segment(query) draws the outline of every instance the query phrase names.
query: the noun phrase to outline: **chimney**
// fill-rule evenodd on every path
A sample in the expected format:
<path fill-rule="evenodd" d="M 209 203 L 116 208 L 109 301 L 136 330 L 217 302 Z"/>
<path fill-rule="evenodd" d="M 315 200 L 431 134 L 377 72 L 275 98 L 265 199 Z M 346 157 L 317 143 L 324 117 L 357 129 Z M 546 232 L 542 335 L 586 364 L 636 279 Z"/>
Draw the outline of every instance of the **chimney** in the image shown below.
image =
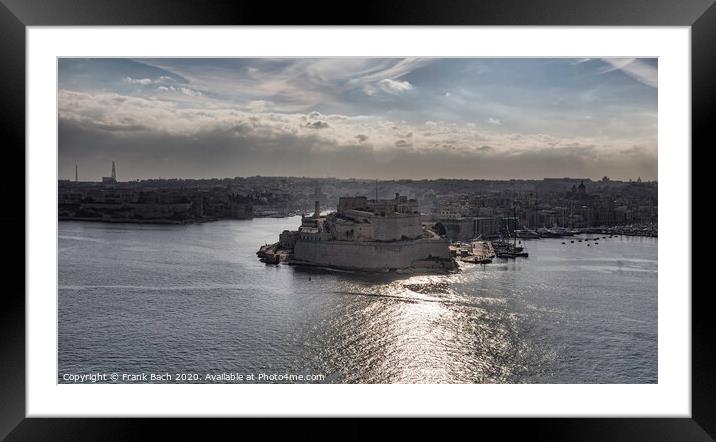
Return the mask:
<path fill-rule="evenodd" d="M 315 218 L 319 218 L 320 216 L 320 203 L 317 199 L 315 202 L 314 217 Z"/>

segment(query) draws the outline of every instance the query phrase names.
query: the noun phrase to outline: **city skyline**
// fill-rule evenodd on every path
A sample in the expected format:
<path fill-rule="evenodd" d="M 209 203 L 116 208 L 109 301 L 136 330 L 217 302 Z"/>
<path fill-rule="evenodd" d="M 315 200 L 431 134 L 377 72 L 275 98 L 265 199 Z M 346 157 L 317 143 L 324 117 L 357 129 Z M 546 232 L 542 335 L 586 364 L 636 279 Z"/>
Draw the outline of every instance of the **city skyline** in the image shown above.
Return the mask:
<path fill-rule="evenodd" d="M 260 178 L 291 179 L 341 180 L 352 181 L 376 181 L 380 182 L 403 181 L 433 181 L 444 180 L 467 181 L 503 182 L 518 181 L 569 180 L 582 180 L 590 182 L 598 182 L 602 181 L 617 182 L 648 182 L 657 183 L 657 179 L 652 180 L 644 179 L 640 176 L 623 179 L 613 179 L 605 175 L 600 178 L 596 178 L 584 176 L 557 176 L 533 178 L 522 178 L 514 177 L 493 179 L 481 178 L 447 178 L 443 177 L 431 178 L 372 178 L 357 176 L 347 176 L 343 177 L 333 176 L 323 176 L 319 177 L 313 176 L 285 175 L 262 175 L 258 174 L 250 175 L 214 177 L 178 177 L 162 176 L 139 178 L 123 179 L 112 169 L 108 175 L 117 182 L 154 181 L 165 181 L 180 180 L 191 181 L 214 180 L 226 180 Z M 96 182 L 100 182 L 104 178 L 109 178 L 106 176 L 101 177 L 94 179 L 89 178 L 85 179 L 79 178 L 78 165 L 75 165 L 73 179 L 60 176 L 60 181 Z M 112 161 L 113 165 L 117 162 Z"/>
<path fill-rule="evenodd" d="M 108 175 L 108 163 L 117 160 L 119 180 L 159 178 L 213 178 L 262 175 L 384 179 L 458 178 L 469 179 L 496 179 L 565 177 L 657 180 L 657 59 L 398 59 L 352 58 L 235 59 L 59 59 L 58 108 L 59 178 L 73 179 L 77 163 L 81 180 L 97 180 Z"/>

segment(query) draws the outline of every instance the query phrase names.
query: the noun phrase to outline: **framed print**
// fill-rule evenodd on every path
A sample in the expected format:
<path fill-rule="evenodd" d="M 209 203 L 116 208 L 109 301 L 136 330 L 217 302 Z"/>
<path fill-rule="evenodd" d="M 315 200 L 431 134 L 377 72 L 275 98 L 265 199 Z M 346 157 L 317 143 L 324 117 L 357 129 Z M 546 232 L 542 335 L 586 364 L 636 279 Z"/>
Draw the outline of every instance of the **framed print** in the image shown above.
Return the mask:
<path fill-rule="evenodd" d="M 24 207 L 24 289 L 8 292 L 3 318 L 2 435 L 12 439 L 134 438 L 135 417 L 341 417 L 354 438 L 369 434 L 364 417 L 475 417 L 481 424 L 501 428 L 507 416 L 529 431 L 561 440 L 602 439 L 711 440 L 715 434 L 712 342 L 713 332 L 705 297 L 691 291 L 692 146 L 706 143 L 713 103 L 715 9 L 710 1 L 601 4 L 490 5 L 456 2 L 447 8 L 420 1 L 388 10 L 362 3 L 361 24 L 345 15 L 300 16 L 292 5 L 277 12 L 256 4 L 198 6 L 190 2 L 131 5 L 109 2 L 3 2 L 3 129 L 8 147 L 23 163 L 24 194 L 9 191 L 10 207 Z M 184 432 L 185 422 L 142 419 L 143 424 Z M 20 228 L 16 210 L 7 209 L 6 227 Z M 13 260 L 8 272 L 20 274 L 19 260 Z M 293 421 L 308 431 L 315 421 Z"/>

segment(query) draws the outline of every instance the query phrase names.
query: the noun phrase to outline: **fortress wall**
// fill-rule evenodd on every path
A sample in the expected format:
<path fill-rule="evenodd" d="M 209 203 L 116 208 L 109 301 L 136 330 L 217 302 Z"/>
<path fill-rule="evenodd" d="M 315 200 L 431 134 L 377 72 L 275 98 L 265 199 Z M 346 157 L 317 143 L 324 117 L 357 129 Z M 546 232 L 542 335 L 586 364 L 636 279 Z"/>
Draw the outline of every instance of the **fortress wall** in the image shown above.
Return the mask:
<path fill-rule="evenodd" d="M 334 236 L 341 240 L 371 240 L 373 237 L 373 225 L 368 223 L 336 223 L 332 225 Z"/>
<path fill-rule="evenodd" d="M 397 243 L 385 243 L 353 241 L 333 241 L 313 242 L 298 240 L 294 249 L 294 259 L 304 261 L 311 264 L 331 267 L 350 268 L 356 269 L 382 271 L 386 269 L 404 269 L 412 266 L 413 261 L 430 257 L 450 258 L 447 240 L 421 239 Z"/>
<path fill-rule="evenodd" d="M 371 224 L 373 224 L 373 234 L 375 239 L 381 241 L 399 240 L 404 236 L 411 238 L 419 237 L 422 233 L 419 214 L 411 215 L 389 216 L 384 217 L 380 216 L 371 218 Z"/>

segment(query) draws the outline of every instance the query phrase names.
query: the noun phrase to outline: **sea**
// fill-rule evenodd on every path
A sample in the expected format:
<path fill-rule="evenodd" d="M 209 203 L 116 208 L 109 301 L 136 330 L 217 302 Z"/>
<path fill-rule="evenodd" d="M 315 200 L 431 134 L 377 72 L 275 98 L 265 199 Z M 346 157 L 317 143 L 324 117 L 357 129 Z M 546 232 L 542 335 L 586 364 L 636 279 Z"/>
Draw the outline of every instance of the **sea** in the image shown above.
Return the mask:
<path fill-rule="evenodd" d="M 462 264 L 459 273 L 435 275 L 370 274 L 260 263 L 255 253 L 262 244 L 276 242 L 280 231 L 297 228 L 301 217 L 222 221 L 182 225 L 115 224 L 59 221 L 58 255 L 58 383 L 89 382 L 80 375 L 103 374 L 92 382 L 121 383 L 464 383 L 617 384 L 657 383 L 657 238 L 619 236 L 586 242 L 577 241 L 597 235 L 522 241 L 529 258 L 495 259 L 491 264 Z"/>

